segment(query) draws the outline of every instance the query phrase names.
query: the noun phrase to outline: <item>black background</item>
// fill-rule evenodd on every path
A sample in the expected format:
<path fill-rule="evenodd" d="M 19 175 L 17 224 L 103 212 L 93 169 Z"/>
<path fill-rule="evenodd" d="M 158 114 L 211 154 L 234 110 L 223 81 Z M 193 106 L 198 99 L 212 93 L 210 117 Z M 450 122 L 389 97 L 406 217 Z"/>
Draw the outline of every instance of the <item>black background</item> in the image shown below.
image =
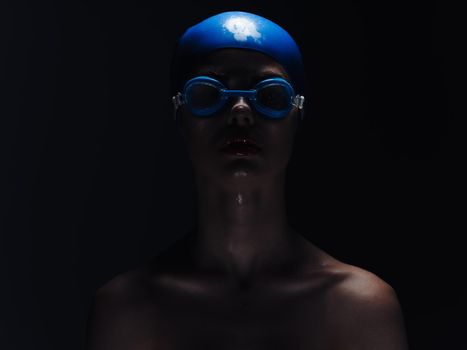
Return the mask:
<path fill-rule="evenodd" d="M 440 2 L 317 1 L 306 4 L 287 1 L 230 2 L 82 1 L 0 1 L 1 106 L 0 111 L 1 162 L 0 175 L 0 349 L 79 349 L 83 346 L 87 313 L 94 290 L 116 274 L 137 266 L 186 233 L 195 222 L 195 192 L 190 163 L 171 118 L 168 88 L 168 69 L 173 43 L 186 27 L 223 10 L 249 10 L 276 21 L 293 35 L 303 50 L 310 90 L 307 99 L 307 117 L 297 138 L 288 173 L 288 214 L 293 225 L 314 243 L 339 259 L 374 272 L 396 288 L 405 316 L 411 349 L 459 349 L 465 346 L 466 308 L 461 236 L 466 231 L 460 216 L 462 199 L 460 165 L 464 160 L 458 149 L 455 121 L 460 112 L 458 70 L 461 61 L 458 55 L 460 23 L 458 10 Z"/>

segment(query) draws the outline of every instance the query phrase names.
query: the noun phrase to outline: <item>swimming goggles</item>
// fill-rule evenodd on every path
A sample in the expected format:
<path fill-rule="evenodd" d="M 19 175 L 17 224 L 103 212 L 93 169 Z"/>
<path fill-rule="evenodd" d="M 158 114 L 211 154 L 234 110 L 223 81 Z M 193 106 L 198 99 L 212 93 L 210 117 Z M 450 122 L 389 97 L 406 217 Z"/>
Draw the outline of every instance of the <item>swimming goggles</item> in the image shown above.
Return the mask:
<path fill-rule="evenodd" d="M 171 98 L 176 111 L 181 105 L 186 104 L 191 113 L 196 116 L 203 117 L 211 116 L 222 109 L 230 97 L 245 97 L 257 111 L 267 118 L 278 119 L 284 118 L 295 105 L 299 110 L 303 108 L 305 97 L 294 93 L 294 90 L 290 83 L 284 79 L 279 77 L 269 78 L 262 81 L 255 85 L 253 89 L 247 90 L 232 90 L 228 89 L 219 81 L 213 78 L 206 76 L 199 76 L 188 80 L 184 86 L 183 90 Z"/>

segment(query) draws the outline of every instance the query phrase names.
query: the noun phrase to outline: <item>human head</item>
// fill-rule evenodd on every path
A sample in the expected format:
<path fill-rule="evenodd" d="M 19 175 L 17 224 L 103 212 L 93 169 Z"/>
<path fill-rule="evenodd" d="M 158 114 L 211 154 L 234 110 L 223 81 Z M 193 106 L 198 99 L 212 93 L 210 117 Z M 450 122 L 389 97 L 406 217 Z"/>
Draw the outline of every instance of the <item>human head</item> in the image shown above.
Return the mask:
<path fill-rule="evenodd" d="M 251 89 L 262 75 L 288 81 L 298 95 L 304 92 L 303 62 L 297 44 L 285 30 L 271 21 L 260 16 L 244 12 L 225 12 L 206 19 L 187 29 L 178 42 L 174 54 L 171 70 L 171 90 L 173 97 L 182 90 L 187 80 L 197 76 L 224 76 L 223 82 L 227 89 L 236 90 Z M 178 121 L 183 120 L 181 127 L 182 133 L 186 138 L 194 165 L 203 173 L 218 179 L 215 168 L 224 170 L 230 167 L 225 162 L 226 158 L 218 157 L 216 148 L 223 137 L 227 135 L 243 135 L 254 136 L 266 148 L 262 156 L 243 163 L 246 167 L 251 166 L 263 173 L 283 171 L 291 153 L 294 135 L 303 112 L 302 106 L 290 110 L 288 117 L 275 121 L 263 120 L 257 110 L 251 107 L 253 100 L 246 104 L 243 97 L 230 98 L 227 108 L 216 114 L 216 118 L 194 118 L 189 109 L 183 103 Z M 263 71 L 271 72 L 264 75 Z"/>

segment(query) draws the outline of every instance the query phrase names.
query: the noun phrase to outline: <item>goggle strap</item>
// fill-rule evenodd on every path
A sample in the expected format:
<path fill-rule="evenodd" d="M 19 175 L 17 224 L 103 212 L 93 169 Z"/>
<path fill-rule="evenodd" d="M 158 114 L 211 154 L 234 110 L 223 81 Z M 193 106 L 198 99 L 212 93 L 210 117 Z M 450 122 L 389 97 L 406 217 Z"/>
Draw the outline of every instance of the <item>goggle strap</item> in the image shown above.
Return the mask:
<path fill-rule="evenodd" d="M 293 102 L 292 104 L 297 107 L 299 108 L 297 109 L 302 109 L 304 105 L 305 97 L 301 95 L 297 95 L 293 98 Z"/>
<path fill-rule="evenodd" d="M 175 96 L 172 97 L 172 102 L 174 106 L 175 110 L 179 109 L 177 108 L 179 107 L 186 102 L 183 96 L 179 91 Z"/>

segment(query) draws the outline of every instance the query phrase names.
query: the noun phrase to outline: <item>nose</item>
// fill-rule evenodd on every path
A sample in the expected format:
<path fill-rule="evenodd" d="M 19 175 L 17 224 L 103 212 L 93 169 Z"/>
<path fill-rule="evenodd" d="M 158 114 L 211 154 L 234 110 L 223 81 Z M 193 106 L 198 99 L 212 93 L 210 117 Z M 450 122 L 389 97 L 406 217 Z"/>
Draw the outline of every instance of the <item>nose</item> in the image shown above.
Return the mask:
<path fill-rule="evenodd" d="M 232 105 L 228 119 L 228 124 L 236 123 L 239 125 L 249 124 L 253 124 L 254 120 L 253 119 L 253 115 L 251 107 L 247 102 L 245 97 L 240 97 L 234 100 L 236 101 Z"/>

